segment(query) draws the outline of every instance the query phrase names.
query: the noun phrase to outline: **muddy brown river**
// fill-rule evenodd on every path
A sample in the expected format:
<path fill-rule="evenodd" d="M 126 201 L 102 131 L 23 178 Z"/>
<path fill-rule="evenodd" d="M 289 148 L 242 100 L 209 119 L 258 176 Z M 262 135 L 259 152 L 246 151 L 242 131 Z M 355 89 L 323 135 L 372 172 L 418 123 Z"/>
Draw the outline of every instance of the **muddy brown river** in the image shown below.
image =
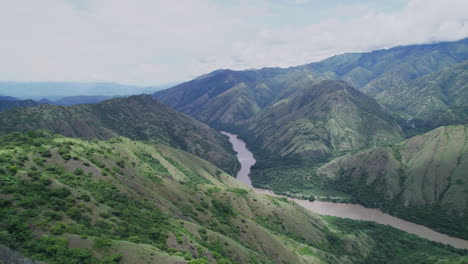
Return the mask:
<path fill-rule="evenodd" d="M 378 209 L 370 209 L 357 204 L 348 204 L 325 202 L 316 201 L 312 202 L 306 200 L 296 199 L 285 197 L 294 201 L 298 204 L 311 211 L 323 215 L 327 215 L 358 220 L 364 220 L 371 221 L 386 225 L 411 233 L 430 240 L 450 245 L 457 248 L 468 249 L 468 241 L 443 234 L 430 229 L 424 226 L 413 223 L 384 213 Z M 241 165 L 241 169 L 235 177 L 252 188 L 257 192 L 274 196 L 283 197 L 268 190 L 257 189 L 253 187 L 249 176 L 251 167 L 255 164 L 256 161 L 252 153 L 247 148 L 245 142 L 240 139 L 235 135 L 227 132 L 220 132 L 229 137 L 229 140 L 233 146 L 233 149 L 237 152 L 237 156 Z"/>

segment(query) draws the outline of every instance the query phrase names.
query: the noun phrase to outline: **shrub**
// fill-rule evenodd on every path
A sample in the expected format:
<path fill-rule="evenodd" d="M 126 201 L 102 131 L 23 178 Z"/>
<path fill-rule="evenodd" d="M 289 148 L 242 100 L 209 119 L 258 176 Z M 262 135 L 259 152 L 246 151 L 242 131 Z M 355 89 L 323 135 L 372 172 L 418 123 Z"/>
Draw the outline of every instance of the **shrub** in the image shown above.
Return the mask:
<path fill-rule="evenodd" d="M 84 171 L 80 168 L 76 168 L 73 173 L 78 176 L 80 176 L 84 175 Z"/>
<path fill-rule="evenodd" d="M 47 158 L 51 157 L 51 153 L 50 150 L 44 147 L 40 147 L 38 150 L 39 153 L 42 157 Z"/>
<path fill-rule="evenodd" d="M 93 246 L 98 249 L 101 249 L 106 248 L 112 246 L 112 242 L 111 239 L 105 236 L 100 236 L 102 237 L 96 237 L 93 242 Z"/>

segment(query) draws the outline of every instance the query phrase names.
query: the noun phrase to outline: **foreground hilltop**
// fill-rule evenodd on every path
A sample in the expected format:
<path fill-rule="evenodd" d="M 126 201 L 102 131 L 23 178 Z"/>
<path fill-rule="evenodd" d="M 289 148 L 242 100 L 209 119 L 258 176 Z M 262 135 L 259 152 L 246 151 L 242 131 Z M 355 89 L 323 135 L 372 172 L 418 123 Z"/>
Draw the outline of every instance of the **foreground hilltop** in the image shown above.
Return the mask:
<path fill-rule="evenodd" d="M 88 139 L 107 139 L 117 136 L 125 136 L 133 139 L 167 144 L 184 150 L 207 159 L 228 172 L 232 173 L 237 161 L 228 141 L 225 137 L 205 124 L 178 112 L 146 95 L 139 95 L 126 98 L 118 98 L 94 104 L 68 106 L 44 105 L 36 107 L 16 108 L 0 113 L 0 135 L 15 132 L 20 132 L 38 129 L 47 129 L 66 136 Z"/>
<path fill-rule="evenodd" d="M 87 141 L 54 135 L 44 131 L 32 131 L 24 134 L 18 133 L 0 138 L 0 191 L 1 195 L 0 220 L 0 243 L 16 250 L 33 259 L 54 263 L 254 263 L 374 263 L 384 260 L 388 263 L 412 263 L 417 260 L 434 263 L 463 262 L 463 253 L 391 228 L 369 223 L 326 217 L 322 218 L 287 200 L 257 194 L 208 162 L 185 152 L 163 145 L 146 144 L 119 137 L 104 141 Z"/>

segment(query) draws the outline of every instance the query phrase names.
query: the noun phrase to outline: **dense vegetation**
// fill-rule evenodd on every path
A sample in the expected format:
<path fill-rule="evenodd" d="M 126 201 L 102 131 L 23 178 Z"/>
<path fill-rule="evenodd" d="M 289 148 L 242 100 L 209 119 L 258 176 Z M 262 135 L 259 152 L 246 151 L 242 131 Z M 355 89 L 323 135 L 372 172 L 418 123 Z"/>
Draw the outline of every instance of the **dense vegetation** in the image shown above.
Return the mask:
<path fill-rule="evenodd" d="M 426 240 L 402 231 L 397 231 L 390 227 L 366 221 L 360 221 L 352 220 L 329 216 L 322 217 L 342 232 L 347 233 L 356 234 L 362 231 L 361 236 L 364 234 L 370 237 L 375 243 L 376 248 L 375 253 L 370 255 L 363 263 L 399 263 L 403 264 L 422 263 L 464 263 L 468 261 L 468 257 L 465 249 L 465 258 L 455 257 L 451 259 L 447 259 L 444 257 L 446 249 L 451 250 L 448 247 L 444 249 L 440 248 L 434 248 L 437 243 Z M 399 247 L 395 248 L 396 243 Z"/>
<path fill-rule="evenodd" d="M 89 141 L 67 138 L 39 130 L 8 135 L 0 138 L 0 228 L 0 243 L 17 250 L 28 257 L 50 263 L 144 263 L 151 261 L 158 263 L 351 263 L 372 262 L 382 256 L 377 238 L 366 233 L 377 232 L 383 227 L 377 225 L 356 228 L 352 222 L 343 224 L 336 220 L 323 219 L 286 200 L 258 194 L 240 185 L 237 181 L 209 163 L 187 153 L 162 145 L 155 146 L 122 138 L 114 138 L 107 141 Z M 435 258 L 442 260 L 462 260 L 465 253 L 411 236 L 405 239 L 405 245 L 391 239 L 385 244 L 404 252 L 398 256 L 418 256 L 425 262 Z M 401 232 L 386 227 L 386 233 L 389 238 L 398 236 Z M 413 248 L 413 254 L 404 251 L 409 247 Z"/>

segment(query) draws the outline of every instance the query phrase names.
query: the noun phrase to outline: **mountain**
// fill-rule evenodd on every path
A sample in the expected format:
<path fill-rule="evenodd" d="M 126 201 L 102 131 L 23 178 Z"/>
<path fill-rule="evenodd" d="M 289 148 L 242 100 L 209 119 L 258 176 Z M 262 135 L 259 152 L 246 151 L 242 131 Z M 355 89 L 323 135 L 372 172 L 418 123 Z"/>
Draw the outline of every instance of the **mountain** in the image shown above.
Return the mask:
<path fill-rule="evenodd" d="M 42 99 L 38 100 L 39 103 L 48 104 L 54 104 L 54 102 L 46 98 L 40 98 Z"/>
<path fill-rule="evenodd" d="M 15 101 L 22 100 L 14 97 L 8 96 L 4 96 L 0 95 L 0 101 Z"/>
<path fill-rule="evenodd" d="M 81 95 L 79 96 L 68 96 L 54 101 L 54 104 L 58 105 L 67 106 L 81 104 L 92 104 L 97 103 L 114 98 L 119 97 L 123 97 L 121 96 L 106 96 L 98 95 L 94 96 L 90 95 Z"/>
<path fill-rule="evenodd" d="M 403 46 L 363 53 L 351 53 L 335 56 L 317 63 L 312 63 L 307 65 L 301 66 L 316 74 L 326 75 L 331 78 L 344 80 L 349 83 L 354 87 L 369 95 L 374 96 L 394 86 L 398 86 L 428 74 L 436 72 L 464 61 L 468 59 L 468 38 L 452 42 L 442 42 L 430 44 Z"/>
<path fill-rule="evenodd" d="M 325 80 L 297 90 L 291 96 L 277 102 L 247 122 L 247 127 L 262 147 L 281 156 L 294 155 L 312 157 L 320 157 L 327 156 L 335 152 L 339 152 L 355 150 L 380 142 L 400 139 L 403 131 L 387 112 L 373 99 L 353 88 L 342 81 Z"/>
<path fill-rule="evenodd" d="M 378 147 L 345 156 L 334 160 L 321 167 L 317 173 L 332 180 L 335 187 L 353 196 L 360 204 L 383 207 L 392 213 L 411 220 L 422 223 L 442 231 L 468 239 L 468 219 L 468 177 L 468 125 L 441 127 L 429 132 L 386 147 Z"/>
<path fill-rule="evenodd" d="M 227 139 L 219 133 L 206 125 L 174 110 L 146 95 L 114 99 L 95 104 L 68 106 L 43 105 L 29 108 L 16 108 L 0 113 L 0 134 L 6 134 L 14 132 L 38 129 L 47 129 L 71 137 L 79 137 L 87 139 L 108 139 L 120 135 L 139 140 L 164 143 L 187 151 L 202 157 L 231 173 L 237 162 L 234 154 Z"/>
<path fill-rule="evenodd" d="M 52 101 L 46 98 L 43 98 L 37 101 L 29 99 L 24 100 L 16 99 L 7 99 L 12 97 L 7 97 L 6 95 L 7 100 L 0 100 L 0 112 L 5 111 L 11 108 L 18 107 L 32 107 L 44 104 L 67 106 L 82 104 L 92 104 L 123 96 L 72 96 L 64 97 L 58 100 Z"/>
<path fill-rule="evenodd" d="M 384 91 L 393 87 L 405 84 L 428 74 L 434 73 L 462 62 L 468 59 L 468 38 L 458 41 L 419 45 L 404 46 L 363 53 L 351 53 L 334 56 L 319 62 L 284 69 L 278 68 L 267 68 L 256 70 L 235 71 L 229 70 L 219 70 L 173 87 L 153 94 L 158 99 L 178 110 L 210 124 L 222 127 L 233 124 L 251 118 L 272 104 L 287 97 L 299 89 L 320 78 L 343 80 L 355 88 L 373 97 Z"/>
<path fill-rule="evenodd" d="M 266 68 L 259 70 L 233 71 L 231 70 L 219 70 L 166 90 L 160 91 L 153 94 L 154 97 L 178 110 L 186 113 L 198 119 L 213 125 L 220 124 L 234 124 L 239 121 L 249 119 L 266 107 L 270 105 L 279 98 L 286 96 L 289 91 L 293 91 L 316 78 L 315 76 L 301 70 L 291 70 L 276 68 Z"/>
<path fill-rule="evenodd" d="M 13 249 L 30 258 L 48 263 L 159 263 L 163 264 L 250 263 L 382 263 L 413 263 L 417 261 L 429 263 L 464 262 L 463 251 L 431 242 L 389 227 L 366 222 L 319 216 L 288 200 L 259 194 L 241 184 L 235 179 L 200 158 L 164 145 L 147 144 L 120 137 L 105 141 L 90 141 L 53 135 L 43 131 L 30 131 L 24 134 L 16 133 L 0 138 L 0 194 L 0 244 Z"/>
<path fill-rule="evenodd" d="M 415 120 L 412 122 L 423 121 L 434 128 L 442 125 L 453 124 L 464 124 L 468 123 L 468 60 L 461 63 L 438 72 L 424 76 L 413 81 L 400 86 L 394 86 L 378 94 L 375 98 L 393 110 L 399 112 Z M 448 120 L 441 119 L 441 116 Z"/>
<path fill-rule="evenodd" d="M 19 107 L 32 107 L 37 106 L 42 104 L 42 103 L 29 99 L 25 100 L 0 100 L 0 112 L 5 111 L 12 108 Z"/>
<path fill-rule="evenodd" d="M 38 100 L 45 97 L 49 99 L 55 99 L 69 96 L 92 95 L 103 95 L 107 96 L 120 95 L 130 95 L 155 92 L 160 89 L 169 87 L 166 85 L 147 87 L 106 82 L 99 82 L 95 83 L 91 82 L 0 82 L 0 89 L 1 93 L 16 97 L 33 99 Z"/>
<path fill-rule="evenodd" d="M 468 38 L 457 41 L 405 46 L 362 53 L 350 53 L 334 56 L 319 62 L 288 68 L 268 68 L 240 71 L 218 70 L 195 79 L 153 94 L 155 98 L 214 127 L 238 134 L 255 154 L 257 161 L 252 171 L 252 181 L 254 186 L 290 194 L 296 192 L 311 195 L 310 188 L 322 192 L 320 179 L 315 176 L 316 166 L 346 152 L 383 144 L 393 141 L 427 132 L 441 125 L 464 124 L 467 119 L 467 110 L 463 104 L 464 63 L 468 58 Z M 447 80 L 457 79 L 458 88 L 454 88 L 450 82 L 441 83 L 444 95 L 438 97 L 445 105 L 441 108 L 432 107 L 430 101 L 431 87 L 426 95 L 417 93 L 426 82 L 424 78 L 444 79 L 438 76 L 441 72 Z M 344 81 L 367 96 L 362 95 L 348 89 L 321 95 L 306 91 L 326 79 Z M 425 108 L 429 111 L 419 116 L 405 113 L 407 105 L 417 112 Z M 302 96 L 314 102 L 309 104 L 305 100 L 301 101 Z M 333 189 L 324 195 L 335 196 Z M 340 102 L 333 106 L 333 100 Z M 314 184 L 308 184 L 314 177 Z M 370 100 L 369 95 L 378 101 Z M 331 96 L 332 100 L 328 100 L 326 96 Z M 375 105 L 384 103 L 384 107 Z"/>

